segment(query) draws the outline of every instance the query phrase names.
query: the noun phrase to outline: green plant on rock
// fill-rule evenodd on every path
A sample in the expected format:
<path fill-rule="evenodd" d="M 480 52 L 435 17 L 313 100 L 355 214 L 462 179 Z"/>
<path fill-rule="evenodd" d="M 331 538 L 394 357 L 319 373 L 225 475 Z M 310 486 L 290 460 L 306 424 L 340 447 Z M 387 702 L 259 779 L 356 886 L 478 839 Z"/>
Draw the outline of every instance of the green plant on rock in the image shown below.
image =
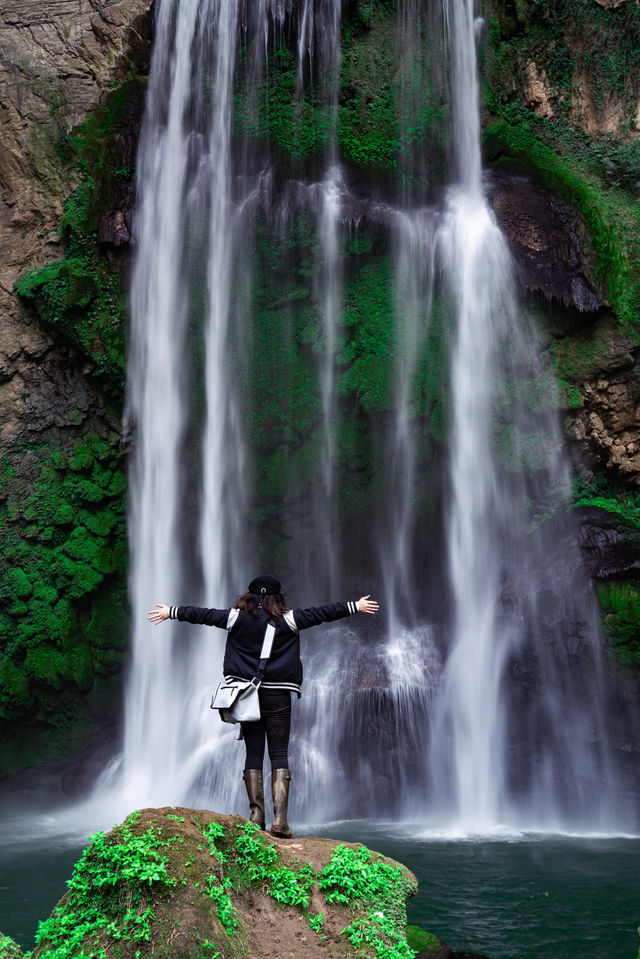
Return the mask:
<path fill-rule="evenodd" d="M 309 916 L 308 921 L 309 926 L 313 931 L 318 933 L 322 933 L 324 927 L 325 917 L 323 913 L 319 913 L 317 914 Z"/>
<path fill-rule="evenodd" d="M 355 920 L 342 931 L 352 945 L 358 950 L 367 945 L 372 946 L 378 959 L 414 959 L 416 953 L 409 945 L 405 935 L 399 934 L 395 922 L 387 918 L 384 913 L 378 910 L 371 910 L 367 917 Z"/>
<path fill-rule="evenodd" d="M 10 937 L 1 933 L 0 934 L 0 959 L 27 959 L 28 954 L 23 953 L 19 945 Z"/>
<path fill-rule="evenodd" d="M 357 949 L 364 944 L 373 946 L 379 959 L 412 959 L 415 954 L 407 943 L 404 913 L 404 902 L 410 886 L 408 878 L 402 868 L 389 863 L 363 846 L 351 847 L 340 845 L 334 850 L 331 860 L 318 875 L 318 888 L 325 893 L 326 902 L 370 908 L 367 916 L 357 919 L 342 931 Z M 380 902 L 385 902 L 385 913 L 380 910 Z"/>
<path fill-rule="evenodd" d="M 243 880 L 251 884 L 260 884 L 278 903 L 300 906 L 306 909 L 309 903 L 309 892 L 314 879 L 312 867 L 307 863 L 297 872 L 281 864 L 277 848 L 271 843 L 266 842 L 259 828 L 250 822 L 243 826 L 238 826 L 239 833 L 235 842 L 237 861 Z"/>
<path fill-rule="evenodd" d="M 406 880 L 404 873 L 400 868 L 389 863 L 363 846 L 350 847 L 340 844 L 334 851 L 330 861 L 319 874 L 318 883 L 319 888 L 324 891 L 327 902 L 335 903 L 351 904 L 355 902 L 365 903 L 374 902 L 390 890 L 398 900 L 405 886 Z"/>
<path fill-rule="evenodd" d="M 38 926 L 34 956 L 42 956 L 48 959 L 75 959 L 79 956 L 89 959 L 104 959 L 105 949 L 121 942 L 143 943 L 150 941 L 152 924 L 155 917 L 151 902 L 158 889 L 168 890 L 176 886 L 177 880 L 168 873 L 168 859 L 159 851 L 168 844 L 151 825 L 143 834 L 133 832 L 138 816 L 134 814 L 108 836 L 101 832 L 92 836 L 92 843 L 83 853 L 67 883 L 69 891 L 50 917 Z"/>
<path fill-rule="evenodd" d="M 232 880 L 228 878 L 221 882 L 217 881 L 215 876 L 210 876 L 207 881 L 208 889 L 208 895 L 216 905 L 219 918 L 228 935 L 232 936 L 239 926 L 238 916 L 238 912 L 233 904 L 228 891 L 233 885 Z"/>
<path fill-rule="evenodd" d="M 575 477 L 573 483 L 573 491 L 572 508 L 592 507 L 604 510 L 612 515 L 617 516 L 623 521 L 640 532 L 640 491 L 630 489 L 612 481 L 607 474 L 590 472 L 581 474 Z"/>

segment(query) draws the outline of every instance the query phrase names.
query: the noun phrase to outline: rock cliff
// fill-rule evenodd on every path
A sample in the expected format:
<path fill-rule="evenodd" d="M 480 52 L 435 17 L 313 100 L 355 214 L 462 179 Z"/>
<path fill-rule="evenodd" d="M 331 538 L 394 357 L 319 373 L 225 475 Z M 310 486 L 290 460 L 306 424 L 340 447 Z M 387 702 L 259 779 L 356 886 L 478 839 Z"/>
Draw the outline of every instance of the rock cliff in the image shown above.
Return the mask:
<path fill-rule="evenodd" d="M 85 419 L 88 411 L 106 416 L 100 393 L 94 389 L 73 352 L 61 350 L 53 337 L 30 316 L 16 298 L 15 283 L 22 270 L 59 257 L 60 238 L 58 228 L 64 199 L 77 182 L 77 171 L 70 162 L 66 142 L 68 135 L 100 101 L 106 91 L 130 69 L 130 62 L 148 43 L 148 15 L 152 0 L 125 0 L 98 2 L 58 0 L 45 5 L 35 0 L 7 0 L 0 13 L 0 424 L 4 449 L 18 436 L 53 427 L 77 426 L 79 418 Z"/>
<path fill-rule="evenodd" d="M 115 350 L 121 368 L 124 336 L 120 274 L 127 260 L 112 264 L 96 245 L 97 207 L 118 206 L 112 184 L 99 171 L 99 150 L 109 137 L 110 160 L 130 181 L 139 123 L 128 124 L 121 104 L 132 99 L 137 73 L 147 69 L 151 0 L 115 2 L 39 2 L 11 0 L 0 9 L 0 452 L 2 456 L 0 516 L 4 547 L 0 568 L 0 675 L 3 691 L 0 707 L 0 769 L 28 763 L 33 753 L 66 740 L 77 749 L 86 735 L 87 703 L 104 716 L 118 710 L 118 692 L 110 678 L 120 670 L 126 611 L 124 572 L 126 565 L 120 411 L 122 387 L 107 361 Z M 22 299 L 15 288 L 19 276 L 46 277 L 50 284 L 29 280 Z M 100 605 L 109 616 L 102 627 L 92 616 Z M 96 209 L 79 223 L 89 201 Z M 91 147 L 94 152 L 90 161 L 81 153 Z M 142 85 L 135 109 L 142 109 Z"/>

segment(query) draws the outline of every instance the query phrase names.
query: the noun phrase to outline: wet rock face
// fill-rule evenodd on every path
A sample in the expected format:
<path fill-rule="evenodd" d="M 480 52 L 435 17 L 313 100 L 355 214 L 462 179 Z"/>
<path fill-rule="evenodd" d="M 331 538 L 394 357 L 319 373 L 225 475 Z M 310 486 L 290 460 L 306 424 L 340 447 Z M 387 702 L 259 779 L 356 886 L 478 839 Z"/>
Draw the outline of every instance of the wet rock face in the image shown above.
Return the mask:
<path fill-rule="evenodd" d="M 606 299 L 595 282 L 588 259 L 584 251 L 578 226 L 574 217 L 566 205 L 542 188 L 523 178 L 501 174 L 494 174 L 490 188 L 489 199 L 499 224 L 508 241 L 516 263 L 520 284 L 525 291 L 541 293 L 548 301 L 554 300 L 580 312 L 595 312 L 606 304 Z"/>
<path fill-rule="evenodd" d="M 583 508 L 577 511 L 579 526 L 579 542 L 587 561 L 592 576 L 598 579 L 602 579 L 623 574 L 640 569 L 640 531 L 622 518 L 603 509 L 593 507 Z"/>

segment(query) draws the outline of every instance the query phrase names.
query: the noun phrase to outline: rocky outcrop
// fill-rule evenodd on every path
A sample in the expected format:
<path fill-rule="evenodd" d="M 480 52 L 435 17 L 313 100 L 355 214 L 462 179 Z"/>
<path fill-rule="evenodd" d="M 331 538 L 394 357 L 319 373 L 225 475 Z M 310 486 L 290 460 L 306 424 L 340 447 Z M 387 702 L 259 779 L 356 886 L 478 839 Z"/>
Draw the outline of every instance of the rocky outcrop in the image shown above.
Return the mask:
<path fill-rule="evenodd" d="M 602 313 L 596 320 L 573 335 L 559 338 L 552 344 L 551 351 L 558 374 L 576 388 L 579 397 L 568 421 L 569 433 L 590 457 L 592 461 L 605 467 L 615 475 L 635 485 L 640 485 L 640 380 L 637 363 L 640 346 L 633 330 L 622 328 L 610 314 Z"/>
<path fill-rule="evenodd" d="M 603 579 L 640 570 L 640 530 L 622 516 L 597 507 L 583 508 L 576 511 L 579 525 L 579 542 L 593 577 Z"/>
<path fill-rule="evenodd" d="M 106 958 L 161 955 L 173 959 L 249 956 L 253 959 L 277 955 L 344 957 L 380 955 L 378 947 L 397 947 L 397 956 L 407 954 L 405 901 L 417 891 L 417 878 L 402 865 L 359 846 L 316 837 L 286 840 L 273 838 L 238 816 L 221 816 L 206 810 L 167 807 L 136 812 L 105 836 L 99 832 L 76 866 L 67 893 L 39 931 L 33 959 L 49 954 L 53 948 L 61 959 L 95 951 Z"/>
<path fill-rule="evenodd" d="M 496 171 L 492 176 L 489 194 L 490 202 L 500 226 L 508 240 L 516 263 L 521 287 L 528 292 L 538 292 L 549 301 L 555 301 L 580 312 L 595 312 L 606 304 L 606 298 L 596 282 L 577 219 L 566 205 L 543 188 L 524 178 L 506 175 Z"/>

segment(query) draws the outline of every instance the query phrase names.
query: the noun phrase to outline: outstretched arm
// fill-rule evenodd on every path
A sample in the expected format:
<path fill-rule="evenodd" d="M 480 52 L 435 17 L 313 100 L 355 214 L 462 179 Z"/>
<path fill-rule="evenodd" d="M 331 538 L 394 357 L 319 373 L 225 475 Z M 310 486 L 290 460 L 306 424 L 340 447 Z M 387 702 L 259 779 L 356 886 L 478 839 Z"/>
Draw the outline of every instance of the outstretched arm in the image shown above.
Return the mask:
<path fill-rule="evenodd" d="M 292 629 L 300 630 L 314 626 L 324 622 L 329 622 L 360 612 L 374 614 L 379 608 L 378 603 L 366 595 L 357 601 L 330 604 L 319 607 L 312 607 L 304 609 L 296 609 L 289 613 L 285 614 L 285 619 Z"/>
<path fill-rule="evenodd" d="M 227 609 L 221 610 L 190 606 L 167 606 L 163 604 L 156 604 L 156 609 L 149 612 L 149 619 L 151 623 L 158 625 L 167 619 L 171 619 L 196 624 L 214 626 L 225 629 L 231 629 L 237 618 L 237 610 L 231 610 Z"/>

